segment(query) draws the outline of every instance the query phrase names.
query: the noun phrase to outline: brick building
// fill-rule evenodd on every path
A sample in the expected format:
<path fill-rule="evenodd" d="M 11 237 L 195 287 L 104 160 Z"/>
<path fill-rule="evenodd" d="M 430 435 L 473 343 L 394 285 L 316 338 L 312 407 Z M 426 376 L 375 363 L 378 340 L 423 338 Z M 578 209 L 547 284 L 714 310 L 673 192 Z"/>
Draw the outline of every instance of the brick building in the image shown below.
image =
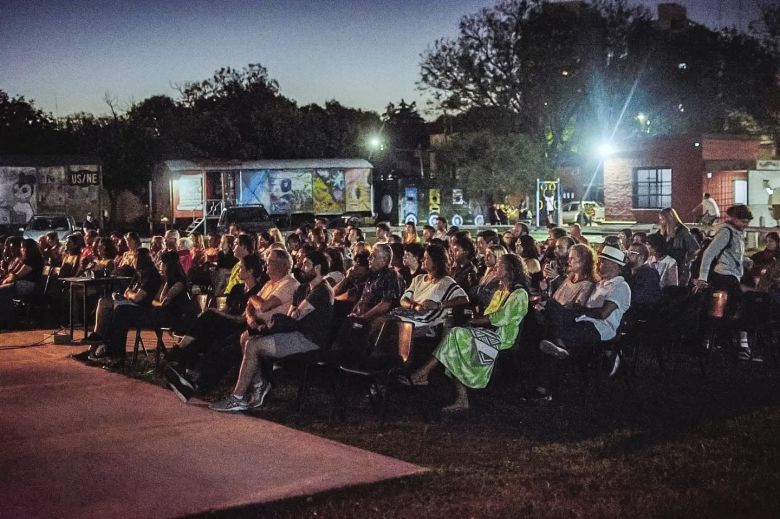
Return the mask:
<path fill-rule="evenodd" d="M 665 207 L 674 207 L 685 221 L 692 221 L 691 211 L 701 200 L 702 192 L 709 192 L 723 209 L 735 203 L 747 203 L 747 186 L 748 170 L 755 168 L 757 161 L 765 155 L 771 155 L 771 150 L 763 151 L 759 138 L 723 135 L 659 137 L 627 144 L 604 161 L 604 198 L 607 220 L 634 221 L 641 223 L 653 223 L 657 221 L 658 211 Z"/>

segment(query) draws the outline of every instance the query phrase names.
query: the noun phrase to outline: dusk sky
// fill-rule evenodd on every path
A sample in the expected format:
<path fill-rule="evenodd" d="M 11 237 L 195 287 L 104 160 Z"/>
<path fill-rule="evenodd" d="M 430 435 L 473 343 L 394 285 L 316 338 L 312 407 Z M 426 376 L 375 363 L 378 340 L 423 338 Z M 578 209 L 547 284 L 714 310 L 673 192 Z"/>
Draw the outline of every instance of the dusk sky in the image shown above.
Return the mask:
<path fill-rule="evenodd" d="M 171 85 L 208 78 L 221 66 L 241 68 L 249 63 L 261 63 L 280 84 L 282 93 L 301 105 L 335 99 L 347 106 L 380 111 L 389 102 L 403 99 L 425 104 L 414 83 L 419 79 L 419 57 L 437 38 L 456 35 L 460 17 L 496 3 L 492 0 L 353 0 L 331 1 L 146 0 L 121 2 L 78 0 L 2 0 L 0 7 L 0 90 L 34 100 L 37 106 L 60 116 L 79 111 L 105 113 L 104 94 L 109 91 L 123 107 L 156 94 L 178 95 Z M 746 29 L 749 22 L 758 16 L 758 4 L 768 0 L 681 0 L 692 20 L 713 26 L 734 25 Z M 654 10 L 658 0 L 644 0 L 640 2 Z"/>

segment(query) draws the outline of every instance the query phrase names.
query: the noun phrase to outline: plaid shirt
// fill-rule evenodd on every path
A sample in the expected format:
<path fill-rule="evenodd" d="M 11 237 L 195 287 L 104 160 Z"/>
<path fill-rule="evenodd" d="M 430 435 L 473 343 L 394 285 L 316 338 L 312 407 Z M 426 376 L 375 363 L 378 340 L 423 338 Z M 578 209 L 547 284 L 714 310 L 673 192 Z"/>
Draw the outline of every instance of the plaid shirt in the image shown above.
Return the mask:
<path fill-rule="evenodd" d="M 381 302 L 386 302 L 390 304 L 391 308 L 397 306 L 404 289 L 401 279 L 398 275 L 392 268 L 387 267 L 380 270 L 370 272 L 364 286 L 360 297 L 355 306 L 353 311 L 359 315 L 363 314 Z"/>

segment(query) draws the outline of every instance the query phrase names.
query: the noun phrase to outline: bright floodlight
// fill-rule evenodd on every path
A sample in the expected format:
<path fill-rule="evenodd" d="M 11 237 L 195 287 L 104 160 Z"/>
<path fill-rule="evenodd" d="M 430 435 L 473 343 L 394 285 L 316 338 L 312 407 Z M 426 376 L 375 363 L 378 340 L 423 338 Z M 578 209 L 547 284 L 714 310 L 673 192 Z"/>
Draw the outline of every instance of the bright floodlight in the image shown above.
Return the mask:
<path fill-rule="evenodd" d="M 369 139 L 369 146 L 373 149 L 379 149 L 381 145 L 381 140 L 378 136 L 374 136 Z"/>
<path fill-rule="evenodd" d="M 645 124 L 645 123 L 647 120 L 647 115 L 641 112 L 639 113 L 638 113 L 636 117 L 640 124 Z"/>
<path fill-rule="evenodd" d="M 615 150 L 611 143 L 603 143 L 599 146 L 598 151 L 601 158 L 606 158 L 611 155 L 615 152 Z"/>

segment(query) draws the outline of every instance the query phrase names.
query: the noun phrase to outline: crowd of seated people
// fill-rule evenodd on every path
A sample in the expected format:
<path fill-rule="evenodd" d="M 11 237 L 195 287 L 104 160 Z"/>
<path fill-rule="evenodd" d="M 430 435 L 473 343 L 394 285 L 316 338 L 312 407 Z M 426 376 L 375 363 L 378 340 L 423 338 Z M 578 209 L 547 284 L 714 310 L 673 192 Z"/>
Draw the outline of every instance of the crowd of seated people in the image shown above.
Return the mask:
<path fill-rule="evenodd" d="M 211 390 L 233 371 L 239 372 L 231 394 L 211 407 L 220 411 L 239 411 L 262 406 L 271 388 L 270 364 L 291 355 L 319 350 L 338 360 L 381 357 L 380 332 L 388 322 L 402 321 L 414 324 L 414 340 L 432 344 L 428 359 L 412 373 L 412 383 L 426 385 L 433 370 L 442 369 L 452 378 L 456 397 L 448 411 L 468 409 L 468 389 L 482 389 L 489 383 L 499 351 L 514 347 L 543 353 L 535 395 L 547 398 L 557 387 L 556 365 L 562 360 L 581 360 L 598 355 L 600 345 L 614 339 L 623 324 L 652 317 L 668 296 L 717 290 L 727 294 L 726 315 L 740 314 L 740 306 L 763 300 L 744 295 L 752 291 L 768 296 L 767 314 L 776 322 L 780 317 L 780 239 L 774 231 L 763 236 L 764 248 L 747 259 L 744 252 L 744 230 L 752 216 L 746 206 L 730 207 L 725 221 L 707 241 L 685 226 L 671 207 L 660 212 L 658 233 L 624 231 L 603 237 L 602 244 L 590 244 L 576 224 L 567 230 L 550 224 L 547 239 L 537 242 L 523 222 L 501 234 L 490 228 L 475 233 L 448 226 L 445 218 L 438 218 L 436 227 L 405 225 L 401 236 L 386 223 L 377 223 L 373 242 L 355 225 L 330 230 L 322 217 L 285 235 L 276 228 L 253 236 L 233 225 L 226 234 L 182 236 L 174 230 L 152 238 L 148 249 L 136 233 L 100 235 L 96 229 L 70 235 L 61 244 L 55 232 L 38 241 L 7 238 L 0 263 L 0 316 L 13 316 L 13 300 L 33 293 L 47 267 L 56 268 L 61 278 L 99 273 L 131 278 L 126 289 L 90 302 L 94 310 L 94 329 L 87 339 L 89 359 L 112 366 L 123 364 L 128 332 L 138 328 L 175 328 L 182 337 L 167 356 L 166 379 L 183 400 Z M 737 359 L 758 360 L 749 346 L 747 326 L 735 318 L 727 333 L 733 334 Z M 53 307 L 67 313 L 67 285 L 54 279 L 49 288 Z M 534 319 L 536 335 L 520 332 L 526 319 Z M 196 309 L 194 294 L 205 294 L 205 308 Z M 63 319 L 91 319 L 90 315 L 67 316 Z"/>

